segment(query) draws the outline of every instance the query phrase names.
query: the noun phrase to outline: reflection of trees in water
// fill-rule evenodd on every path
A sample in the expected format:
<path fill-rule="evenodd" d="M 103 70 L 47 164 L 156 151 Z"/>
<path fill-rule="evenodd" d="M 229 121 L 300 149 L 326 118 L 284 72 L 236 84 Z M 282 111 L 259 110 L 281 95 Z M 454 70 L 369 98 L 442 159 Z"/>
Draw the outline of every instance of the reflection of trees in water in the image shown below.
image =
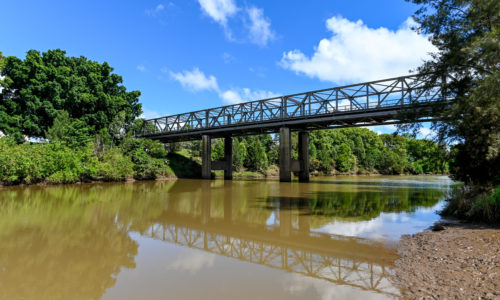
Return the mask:
<path fill-rule="evenodd" d="M 318 192 L 310 194 L 309 201 L 310 213 L 313 215 L 321 215 L 360 219 L 367 220 L 378 216 L 383 212 L 413 212 L 419 207 L 430 207 L 436 204 L 444 196 L 444 191 L 435 189 L 420 189 L 399 188 L 389 191 L 363 191 L 354 193 L 350 192 Z"/>
<path fill-rule="evenodd" d="M 58 211 L 49 205 L 45 208 L 40 204 L 32 214 L 28 213 L 26 205 L 22 216 L 0 214 L 2 220 L 0 228 L 0 299 L 99 299 L 107 289 L 113 286 L 122 267 L 129 268 L 135 268 L 134 258 L 137 254 L 138 246 L 128 235 L 127 230 L 122 226 L 117 226 L 113 219 L 101 214 L 99 209 L 95 207 L 79 207 L 86 212 L 82 214 L 73 214 L 61 219 Z M 67 210 L 63 208 L 63 213 L 68 214 Z M 30 221 L 32 215 L 35 222 Z"/>
<path fill-rule="evenodd" d="M 138 244 L 129 237 L 129 224 L 159 210 L 153 201 L 146 203 L 137 200 L 145 191 L 146 186 L 118 185 L 83 185 L 83 186 L 12 188 L 2 190 L 0 204 L 0 299 L 99 299 L 107 289 L 114 285 L 121 268 L 135 268 L 134 258 L 137 254 Z"/>
<path fill-rule="evenodd" d="M 361 220 L 369 220 L 378 216 L 383 212 L 413 212 L 420 207 L 432 207 L 444 197 L 445 190 L 439 189 L 428 189 L 424 188 L 420 189 L 410 188 L 394 188 L 396 189 L 375 191 L 374 190 L 358 191 L 354 192 L 350 191 L 324 191 L 310 192 L 300 197 L 270 197 L 265 200 L 269 208 L 272 209 L 279 207 L 283 210 L 283 201 L 286 200 L 287 204 L 287 209 L 296 209 L 300 210 L 302 215 L 306 214 L 311 216 L 326 217 L 333 217 L 342 218 L 354 221 Z"/>
<path fill-rule="evenodd" d="M 114 285 L 121 268 L 135 268 L 134 258 L 137 254 L 138 246 L 128 235 L 132 230 L 144 234 L 159 220 L 166 220 L 163 213 L 172 211 L 173 215 L 199 217 L 205 212 L 209 200 L 209 216 L 214 219 L 225 218 L 229 210 L 233 227 L 251 224 L 263 227 L 283 197 L 272 198 L 271 195 L 287 195 L 289 209 L 300 209 L 299 214 L 289 214 L 290 223 L 306 224 L 308 228 L 324 218 L 338 217 L 360 219 L 368 219 L 377 216 L 382 212 L 401 211 L 412 211 L 419 206 L 432 206 L 443 196 L 443 190 L 411 188 L 401 188 L 377 191 L 313 192 L 306 190 L 280 190 L 285 187 L 262 182 L 230 183 L 192 180 L 185 180 L 176 182 L 140 182 L 132 184 L 100 184 L 45 187 L 23 187 L 1 188 L 0 193 L 0 298 L 72 299 L 79 298 L 98 298 Z M 263 203 L 255 203 L 256 198 L 265 199 Z M 224 228 L 229 226 L 222 219 Z M 301 199 L 292 196 L 301 195 Z"/>

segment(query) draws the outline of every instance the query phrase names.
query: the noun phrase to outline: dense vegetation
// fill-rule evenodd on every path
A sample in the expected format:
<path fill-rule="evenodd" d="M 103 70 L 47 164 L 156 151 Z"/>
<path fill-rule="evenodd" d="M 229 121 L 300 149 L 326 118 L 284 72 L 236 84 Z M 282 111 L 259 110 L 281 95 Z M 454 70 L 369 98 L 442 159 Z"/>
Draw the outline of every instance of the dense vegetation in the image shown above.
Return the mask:
<path fill-rule="evenodd" d="M 3 79 L 0 83 L 3 88 L 0 95 L 0 131 L 9 137 L 0 138 L 0 182 L 7 184 L 49 182 L 54 183 L 68 183 L 91 180 L 115 181 L 129 178 L 146 179 L 175 176 L 192 176 L 200 169 L 197 164 L 175 154 L 168 154 L 161 143 L 148 140 L 139 140 L 131 137 L 131 132 L 141 124 L 141 120 L 136 119 L 141 112 L 141 106 L 138 102 L 139 91 L 127 92 L 123 85 L 121 76 L 112 73 L 113 69 L 106 63 L 102 64 L 88 60 L 84 57 L 68 57 L 63 50 L 50 50 L 41 54 L 37 51 L 29 50 L 24 60 L 12 56 L 4 58 L 0 55 L 0 66 Z M 25 142 L 35 139 L 37 143 Z"/>
<path fill-rule="evenodd" d="M 453 156 L 450 167 L 451 174 L 454 179 L 464 182 L 465 186 L 450 199 L 450 206 L 443 212 L 466 218 L 496 222 L 500 222 L 500 203 L 497 191 L 500 184 L 500 44 L 500 2 L 496 0 L 410 0 L 422 7 L 416 12 L 415 19 L 418 24 L 417 30 L 430 36 L 430 40 L 439 51 L 417 71 L 432 82 L 449 75 L 444 88 L 447 94 L 454 96 L 457 102 L 450 108 L 435 107 L 436 114 L 441 121 L 433 124 L 434 129 L 439 133 L 439 140 L 456 143 L 452 150 Z"/>
<path fill-rule="evenodd" d="M 130 133 L 142 125 L 142 119 L 136 119 L 141 112 L 141 106 L 138 102 L 139 91 L 127 92 L 120 76 L 112 73 L 113 69 L 106 63 L 101 64 L 82 57 L 68 57 L 63 50 L 52 50 L 42 53 L 31 49 L 24 60 L 12 56 L 4 58 L 0 53 L 1 82 L 2 88 L 0 106 L 0 130 L 8 136 L 0 140 L 0 182 L 8 184 L 49 182 L 54 183 L 67 183 L 92 180 L 112 181 L 130 178 L 143 179 L 152 179 L 160 177 L 183 176 L 198 177 L 200 170 L 200 142 L 190 142 L 171 145 L 168 153 L 161 143 L 149 140 L 139 140 L 132 137 Z M 378 135 L 367 129 L 354 128 L 350 129 L 315 131 L 311 133 L 310 154 L 312 172 L 327 174 L 344 173 L 415 174 L 448 173 L 447 149 L 429 140 L 418 140 L 408 135 Z M 264 174 L 276 169 L 279 159 L 276 136 L 260 135 L 235 139 L 233 153 L 234 168 L 238 171 L 258 171 Z M 223 141 L 214 141 L 212 156 L 213 160 L 223 159 L 224 153 Z M 297 137 L 293 134 L 293 155 L 297 158 Z M 31 141 L 36 137 L 37 143 L 27 142 L 28 136 Z M 191 153 L 191 159 L 186 158 Z"/>
<path fill-rule="evenodd" d="M 0 105 L 0 130 L 19 141 L 25 136 L 41 138 L 48 137 L 50 127 L 52 127 L 56 118 L 63 118 L 68 122 L 72 132 L 76 133 L 81 137 L 90 137 L 104 130 L 127 127 L 142 113 L 139 102 L 140 91 L 127 92 L 122 83 L 122 76 L 112 73 L 113 69 L 106 62 L 101 64 L 97 62 L 91 61 L 84 57 L 68 57 L 64 51 L 58 49 L 48 51 L 43 53 L 33 50 L 28 51 L 24 60 L 11 56 L 7 57 L 1 62 L 3 79 L 0 83 L 3 87 Z"/>
<path fill-rule="evenodd" d="M 310 155 L 310 171 L 325 174 L 351 173 L 356 174 L 363 174 L 376 173 L 392 175 L 403 174 L 442 174 L 448 172 L 448 153 L 447 148 L 432 141 L 428 140 L 417 139 L 409 135 L 385 134 L 379 135 L 366 128 L 350 128 L 346 129 L 311 131 L 309 149 Z M 266 172 L 269 166 L 279 164 L 278 142 L 269 135 L 254 136 L 237 138 L 233 143 L 233 162 L 236 170 L 249 169 L 249 170 Z M 221 160 L 224 156 L 224 150 L 223 139 L 215 141 L 212 151 L 212 160 Z M 297 160 L 297 135 L 292 133 L 292 156 Z M 188 144 L 186 147 L 193 149 L 199 148 L 199 144 Z M 199 155 L 199 150 L 192 151 L 194 156 Z"/>

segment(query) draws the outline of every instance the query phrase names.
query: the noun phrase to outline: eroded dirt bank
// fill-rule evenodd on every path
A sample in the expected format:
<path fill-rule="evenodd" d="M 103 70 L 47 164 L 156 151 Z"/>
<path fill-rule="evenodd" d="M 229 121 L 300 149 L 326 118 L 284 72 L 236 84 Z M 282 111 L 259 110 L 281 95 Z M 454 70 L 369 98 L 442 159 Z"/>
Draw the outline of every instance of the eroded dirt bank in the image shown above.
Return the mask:
<path fill-rule="evenodd" d="M 411 299 L 500 299 L 500 228 L 495 228 L 459 223 L 441 223 L 445 229 L 440 231 L 425 231 L 411 236 L 407 235 L 403 237 L 397 251 L 401 257 L 396 263 L 396 284 L 402 289 L 403 297 Z"/>

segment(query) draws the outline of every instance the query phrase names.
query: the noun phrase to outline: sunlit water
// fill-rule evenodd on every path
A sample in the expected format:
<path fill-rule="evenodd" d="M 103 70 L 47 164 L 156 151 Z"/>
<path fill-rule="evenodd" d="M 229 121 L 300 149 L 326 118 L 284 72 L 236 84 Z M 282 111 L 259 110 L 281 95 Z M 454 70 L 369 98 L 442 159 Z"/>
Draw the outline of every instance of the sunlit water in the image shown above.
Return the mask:
<path fill-rule="evenodd" d="M 435 212 L 443 205 L 442 201 L 452 182 L 445 177 L 430 176 L 412 177 L 379 177 L 317 177 L 307 184 L 260 180 L 216 181 L 190 180 L 57 186 L 8 187 L 0 188 L 0 299 L 382 299 L 398 297 L 399 292 L 390 281 L 397 256 L 395 246 L 401 235 L 422 231 L 440 218 Z"/>

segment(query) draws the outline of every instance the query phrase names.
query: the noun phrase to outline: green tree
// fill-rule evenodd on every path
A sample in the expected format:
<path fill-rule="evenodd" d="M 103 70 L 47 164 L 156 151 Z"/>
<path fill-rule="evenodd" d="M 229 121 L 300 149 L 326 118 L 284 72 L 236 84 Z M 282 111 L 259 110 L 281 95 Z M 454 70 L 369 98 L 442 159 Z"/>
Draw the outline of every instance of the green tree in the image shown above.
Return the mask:
<path fill-rule="evenodd" d="M 235 138 L 233 145 L 233 164 L 236 170 L 238 171 L 243 167 L 245 162 L 247 158 L 247 149 L 244 142 L 241 142 L 236 139 Z"/>
<path fill-rule="evenodd" d="M 71 119 L 79 120 L 87 127 L 90 134 L 98 133 L 103 128 L 108 129 L 116 117 L 124 114 L 123 123 L 130 125 L 141 112 L 141 106 L 138 102 L 140 91 L 127 92 L 122 83 L 122 76 L 112 73 L 113 69 L 106 62 L 102 63 L 95 62 L 83 57 L 67 57 L 65 51 L 58 49 L 41 53 L 35 50 L 28 51 L 24 60 L 11 56 L 7 57 L 1 75 L 5 76 L 2 84 L 4 88 L 1 94 L 0 111 L 0 129 L 6 133 L 18 137 L 23 134 L 32 137 L 44 137 L 49 128 L 53 126 L 54 120 L 61 110 L 67 111 Z"/>
<path fill-rule="evenodd" d="M 92 139 L 89 132 L 89 128 L 82 120 L 74 119 L 70 118 L 67 111 L 62 110 L 58 112 L 54 122 L 53 126 L 48 129 L 45 135 L 48 139 L 55 141 L 61 141 L 66 143 L 70 146 L 74 146 L 81 147 L 88 143 Z"/>
<path fill-rule="evenodd" d="M 252 143 L 248 148 L 247 160 L 246 161 L 246 166 L 251 169 L 256 170 L 262 171 L 266 169 L 268 165 L 267 155 L 266 154 L 265 149 L 260 140 L 256 139 Z"/>
<path fill-rule="evenodd" d="M 450 107 L 436 107 L 436 114 L 441 121 L 433 124 L 433 129 L 437 130 L 440 140 L 457 142 L 451 172 L 453 178 L 463 181 L 474 189 L 489 190 L 500 184 L 500 110 L 500 72 L 499 68 L 500 48 L 499 38 L 500 34 L 500 2 L 496 0 L 411 0 L 411 2 L 421 5 L 414 18 L 418 24 L 417 31 L 430 36 L 430 41 L 437 47 L 438 53 L 416 70 L 432 83 L 451 74 L 443 87 L 446 94 L 455 98 L 456 102 Z"/>
<path fill-rule="evenodd" d="M 344 143 L 343 143 L 339 146 L 336 158 L 336 165 L 338 170 L 342 172 L 348 172 L 353 170 L 356 166 L 356 158 L 353 154 L 351 148 Z"/>
<path fill-rule="evenodd" d="M 211 152 L 211 158 L 213 161 L 222 160 L 223 160 L 225 156 L 224 153 L 224 140 L 222 139 L 217 139 L 217 140 L 214 146 L 212 147 Z"/>

